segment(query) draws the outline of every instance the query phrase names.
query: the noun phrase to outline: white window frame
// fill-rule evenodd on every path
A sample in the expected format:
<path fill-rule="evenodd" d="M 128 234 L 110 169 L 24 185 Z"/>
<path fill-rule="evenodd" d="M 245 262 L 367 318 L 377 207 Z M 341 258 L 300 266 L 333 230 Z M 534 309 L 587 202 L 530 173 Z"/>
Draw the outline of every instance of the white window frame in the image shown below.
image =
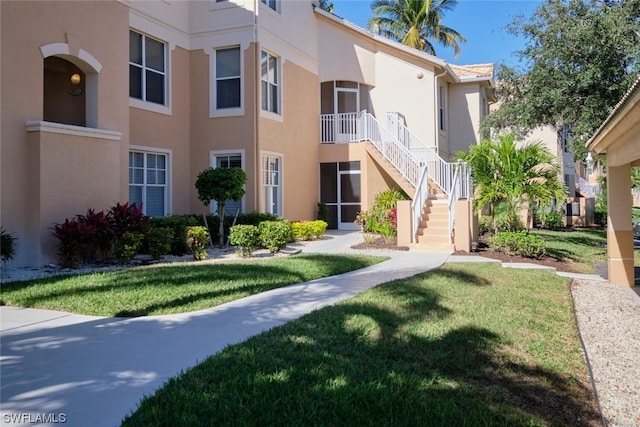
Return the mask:
<path fill-rule="evenodd" d="M 142 36 L 142 65 L 133 63 L 129 60 L 129 66 L 134 66 L 142 68 L 142 99 L 129 96 L 129 105 L 132 107 L 146 110 L 167 115 L 171 115 L 171 99 L 170 95 L 171 89 L 170 74 L 170 66 L 169 43 L 158 38 L 150 36 L 146 33 L 130 27 L 129 31 Z M 146 79 L 146 75 L 145 39 L 148 38 L 162 44 L 164 51 L 164 72 L 162 74 L 164 78 L 164 103 L 162 104 L 151 101 L 146 101 L 146 87 L 145 83 Z M 154 73 L 159 73 L 158 70 L 151 69 Z M 132 83 L 129 80 L 129 85 Z"/>
<path fill-rule="evenodd" d="M 441 133 L 447 133 L 447 120 L 446 107 L 447 103 L 445 86 L 439 86 L 438 89 L 438 128 Z"/>
<path fill-rule="evenodd" d="M 262 200 L 265 213 L 271 213 L 276 215 L 282 219 L 284 216 L 284 193 L 283 188 L 284 176 L 283 172 L 284 168 L 284 156 L 280 153 L 262 151 L 260 158 L 260 175 L 261 191 L 263 200 Z M 264 169 L 264 164 L 267 159 L 277 159 L 279 168 L 277 172 L 278 176 L 277 185 L 273 185 L 273 182 L 265 182 L 266 172 Z M 277 196 L 278 198 L 276 206 L 276 212 L 273 212 L 269 206 L 272 202 L 267 195 L 266 188 L 273 188 L 273 187 L 277 188 Z"/>
<path fill-rule="evenodd" d="M 216 47 L 211 55 L 210 66 L 211 71 L 210 96 L 210 117 L 225 117 L 240 116 L 244 115 L 244 69 L 243 50 L 241 45 L 232 45 L 230 46 L 226 46 Z M 240 107 L 224 108 L 217 108 L 217 83 L 218 79 L 216 75 L 217 69 L 217 52 L 220 50 L 230 49 L 231 48 L 238 48 L 240 55 Z"/>
<path fill-rule="evenodd" d="M 146 190 L 149 185 L 146 183 L 147 179 L 147 154 L 162 155 L 166 156 L 165 184 L 164 187 L 164 216 L 171 215 L 170 205 L 171 207 L 171 178 L 172 150 L 163 149 L 140 146 L 130 145 L 128 153 L 135 152 L 144 154 L 144 172 L 143 177 L 144 182 L 142 185 L 143 190 L 142 195 L 143 213 L 147 216 L 146 205 Z M 132 184 L 130 178 L 128 181 L 128 188 L 132 185 L 139 185 L 137 184 Z M 131 167 L 129 163 L 129 171 Z"/>
<path fill-rule="evenodd" d="M 260 73 L 260 110 L 262 116 L 272 118 L 278 120 L 282 120 L 282 80 L 283 82 L 282 73 L 282 67 L 281 58 L 273 53 L 263 49 L 261 52 Z M 274 85 L 277 89 L 277 93 L 278 99 L 275 105 L 277 112 L 263 109 L 263 98 L 265 94 L 262 87 L 266 81 L 269 89 Z M 263 79 L 262 72 L 263 54 L 266 54 L 267 65 L 270 57 L 276 59 L 276 73 L 277 77 L 275 83 Z M 270 89 L 267 94 L 270 98 Z M 269 99 L 267 103 L 270 104 Z"/>
<path fill-rule="evenodd" d="M 218 157 L 226 157 L 234 155 L 239 155 L 241 159 L 241 169 L 246 171 L 245 164 L 245 149 L 238 149 L 236 150 L 230 149 L 228 150 L 214 150 L 210 151 L 210 167 L 215 168 L 217 167 L 217 161 Z M 210 213 L 217 214 L 218 207 L 216 201 L 212 201 L 210 205 Z M 241 201 L 241 213 L 246 212 L 245 202 L 246 194 L 246 183 L 245 186 L 245 196 L 242 197 Z"/>

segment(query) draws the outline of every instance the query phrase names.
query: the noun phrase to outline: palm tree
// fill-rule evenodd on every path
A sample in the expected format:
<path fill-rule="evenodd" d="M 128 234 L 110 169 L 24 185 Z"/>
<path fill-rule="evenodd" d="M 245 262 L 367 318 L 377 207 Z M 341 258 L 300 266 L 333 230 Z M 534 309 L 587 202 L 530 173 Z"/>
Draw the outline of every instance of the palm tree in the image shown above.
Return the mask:
<path fill-rule="evenodd" d="M 510 232 L 522 228 L 519 213 L 522 209 L 527 209 L 529 216 L 535 204 L 548 205 L 555 201 L 562 204 L 567 196 L 567 188 L 558 178 L 559 168 L 556 159 L 541 142 L 532 142 L 520 147 L 516 146 L 513 133 L 499 136 L 496 142 L 486 140 L 470 148 L 469 152 L 459 154 L 459 157 L 470 165 L 474 182 L 475 204 L 476 212 L 488 203 L 493 209 L 494 215 L 500 224 Z"/>
<path fill-rule="evenodd" d="M 328 0 L 320 0 L 319 3 L 318 7 L 321 9 L 330 13 L 333 13 L 334 9 L 334 5 L 332 1 Z"/>
<path fill-rule="evenodd" d="M 432 41 L 439 43 L 446 47 L 454 47 L 454 56 L 458 56 L 460 52 L 459 44 L 467 41 L 461 34 L 449 27 L 442 25 L 442 20 L 447 11 L 454 10 L 458 0 L 374 0 L 371 6 L 373 16 L 369 19 L 369 28 L 375 33 L 428 53 L 435 56 L 435 51 Z"/>

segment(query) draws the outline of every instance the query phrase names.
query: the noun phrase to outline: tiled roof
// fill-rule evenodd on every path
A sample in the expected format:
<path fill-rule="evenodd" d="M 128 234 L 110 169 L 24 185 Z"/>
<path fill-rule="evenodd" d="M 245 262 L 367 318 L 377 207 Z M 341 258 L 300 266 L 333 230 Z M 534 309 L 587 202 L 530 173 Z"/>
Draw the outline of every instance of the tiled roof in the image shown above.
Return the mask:
<path fill-rule="evenodd" d="M 476 64 L 460 66 L 458 65 L 449 64 L 450 68 L 460 77 L 493 77 L 494 73 L 494 64 L 490 63 L 484 64 Z"/>

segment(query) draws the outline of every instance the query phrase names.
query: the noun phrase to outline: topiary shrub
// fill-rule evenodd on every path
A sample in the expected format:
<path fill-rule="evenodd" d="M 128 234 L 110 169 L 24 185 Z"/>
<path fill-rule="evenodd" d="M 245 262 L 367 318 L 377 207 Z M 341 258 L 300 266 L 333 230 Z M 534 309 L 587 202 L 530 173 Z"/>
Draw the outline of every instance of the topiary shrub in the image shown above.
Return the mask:
<path fill-rule="evenodd" d="M 237 247 L 237 251 L 242 257 L 247 258 L 252 256 L 253 251 L 260 243 L 260 233 L 257 226 L 241 224 L 231 227 L 230 232 L 230 243 Z"/>
<path fill-rule="evenodd" d="M 290 241 L 291 233 L 291 225 L 289 221 L 285 220 L 281 220 L 277 221 L 264 221 L 260 223 L 258 227 L 260 235 L 260 242 L 262 246 L 268 249 L 271 253 L 275 253 L 285 246 Z"/>
<path fill-rule="evenodd" d="M 546 254 L 546 242 L 542 237 L 531 234 L 526 231 L 520 231 L 518 232 L 498 232 L 493 236 L 491 246 L 494 250 L 508 254 L 530 258 L 540 258 Z"/>
<path fill-rule="evenodd" d="M 207 230 L 204 226 L 194 226 L 186 228 L 186 244 L 190 251 L 193 255 L 194 259 L 198 260 L 202 260 L 206 259 L 207 255 L 207 248 L 209 241 L 209 236 Z"/>
<path fill-rule="evenodd" d="M 0 226 L 0 256 L 4 262 L 8 261 L 14 258 L 15 254 L 15 243 L 17 239 L 11 234 L 6 231 L 4 227 Z"/>

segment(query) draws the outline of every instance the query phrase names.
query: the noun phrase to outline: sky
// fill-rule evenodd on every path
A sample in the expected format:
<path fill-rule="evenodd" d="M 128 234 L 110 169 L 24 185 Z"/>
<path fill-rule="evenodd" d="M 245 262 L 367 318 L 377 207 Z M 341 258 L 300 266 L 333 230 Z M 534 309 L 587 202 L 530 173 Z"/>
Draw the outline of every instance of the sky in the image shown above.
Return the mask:
<path fill-rule="evenodd" d="M 458 0 L 457 6 L 443 17 L 443 24 L 456 30 L 466 38 L 467 42 L 461 45 L 461 52 L 457 59 L 453 57 L 453 49 L 434 44 L 437 56 L 450 63 L 459 65 L 485 63 L 504 63 L 510 66 L 520 68 L 521 64 L 518 59 L 513 53 L 524 48 L 524 40 L 508 34 L 504 27 L 513 21 L 515 17 L 521 14 L 528 18 L 543 1 L 537 0 Z M 368 21 L 371 16 L 370 0 L 332 0 L 334 4 L 334 13 L 348 21 L 366 29 Z"/>

